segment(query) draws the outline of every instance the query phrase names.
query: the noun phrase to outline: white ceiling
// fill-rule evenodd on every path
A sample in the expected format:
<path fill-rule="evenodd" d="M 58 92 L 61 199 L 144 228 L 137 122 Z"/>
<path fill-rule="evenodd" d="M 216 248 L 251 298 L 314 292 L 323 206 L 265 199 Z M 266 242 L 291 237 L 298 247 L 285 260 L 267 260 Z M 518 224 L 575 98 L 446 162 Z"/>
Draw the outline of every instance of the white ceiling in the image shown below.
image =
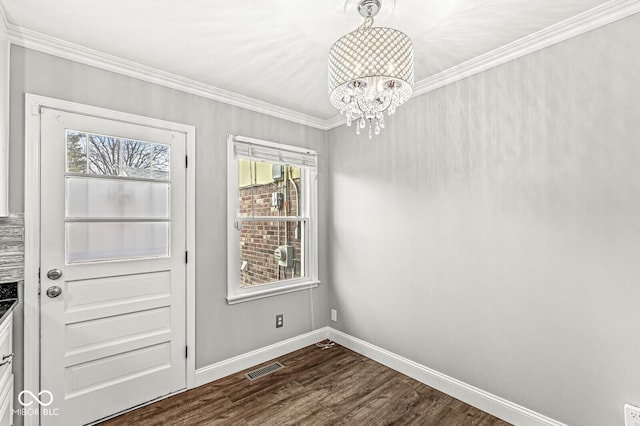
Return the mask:
<path fill-rule="evenodd" d="M 327 53 L 334 41 L 360 24 L 362 19 L 353 9 L 354 0 L 153 0 L 1 0 L 8 23 L 113 55 L 322 119 L 329 119 L 337 113 L 327 99 Z M 601 0 L 395 0 L 394 10 L 389 14 L 390 5 L 375 19 L 375 25 L 397 28 L 412 37 L 415 51 L 415 76 L 418 81 L 605 3 Z"/>

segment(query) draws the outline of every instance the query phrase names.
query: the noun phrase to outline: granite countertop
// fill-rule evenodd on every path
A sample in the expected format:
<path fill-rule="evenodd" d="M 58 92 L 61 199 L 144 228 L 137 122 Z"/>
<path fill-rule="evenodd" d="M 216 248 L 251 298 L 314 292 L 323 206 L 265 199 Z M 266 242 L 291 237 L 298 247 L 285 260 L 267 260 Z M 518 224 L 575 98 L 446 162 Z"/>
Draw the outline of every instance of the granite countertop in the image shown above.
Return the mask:
<path fill-rule="evenodd" d="M 17 283 L 4 283 L 0 285 L 0 323 L 2 323 L 13 309 L 18 302 L 18 298 Z"/>
<path fill-rule="evenodd" d="M 10 299 L 0 300 L 0 325 L 5 320 L 8 315 L 18 303 L 18 299 L 14 299 Z"/>

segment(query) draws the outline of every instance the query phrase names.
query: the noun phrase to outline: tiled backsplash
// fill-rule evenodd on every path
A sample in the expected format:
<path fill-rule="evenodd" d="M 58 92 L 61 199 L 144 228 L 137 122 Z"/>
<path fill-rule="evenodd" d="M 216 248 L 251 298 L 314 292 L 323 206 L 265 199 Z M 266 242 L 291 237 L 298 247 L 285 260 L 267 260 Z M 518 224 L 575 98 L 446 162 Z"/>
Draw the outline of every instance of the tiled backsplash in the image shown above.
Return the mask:
<path fill-rule="evenodd" d="M 22 215 L 7 217 L 0 217 L 0 283 L 21 281 L 23 278 L 24 256 L 24 219 Z"/>

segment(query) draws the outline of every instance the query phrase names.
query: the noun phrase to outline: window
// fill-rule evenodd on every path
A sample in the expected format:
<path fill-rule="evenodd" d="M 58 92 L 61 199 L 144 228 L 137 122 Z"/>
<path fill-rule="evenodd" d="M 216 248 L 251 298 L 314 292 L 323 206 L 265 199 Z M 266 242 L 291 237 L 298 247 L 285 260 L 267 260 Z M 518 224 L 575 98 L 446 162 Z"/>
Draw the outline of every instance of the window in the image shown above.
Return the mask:
<path fill-rule="evenodd" d="M 306 149 L 237 136 L 228 135 L 228 241 L 229 247 L 227 300 L 229 304 L 315 287 L 318 283 L 317 264 L 317 156 L 315 152 Z"/>
<path fill-rule="evenodd" d="M 74 130 L 66 130 L 66 196 L 65 217 L 66 239 L 66 263 L 71 264 L 169 256 L 170 216 L 169 192 L 170 188 L 170 149 L 169 145 L 103 135 Z"/>

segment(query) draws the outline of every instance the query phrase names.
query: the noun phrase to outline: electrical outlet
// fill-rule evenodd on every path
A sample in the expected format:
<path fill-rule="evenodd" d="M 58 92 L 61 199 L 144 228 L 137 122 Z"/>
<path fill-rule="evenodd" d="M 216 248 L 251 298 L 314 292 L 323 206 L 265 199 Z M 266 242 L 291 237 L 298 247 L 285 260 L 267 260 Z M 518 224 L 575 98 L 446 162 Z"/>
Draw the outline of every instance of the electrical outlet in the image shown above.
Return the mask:
<path fill-rule="evenodd" d="M 277 314 L 276 317 L 276 328 L 280 328 L 283 327 L 284 319 L 284 314 Z"/>
<path fill-rule="evenodd" d="M 624 408 L 625 418 L 625 426 L 640 426 L 640 408 L 629 404 L 625 404 Z"/>
<path fill-rule="evenodd" d="M 336 322 L 337 322 L 337 310 L 335 309 L 331 309 L 331 321 Z"/>

